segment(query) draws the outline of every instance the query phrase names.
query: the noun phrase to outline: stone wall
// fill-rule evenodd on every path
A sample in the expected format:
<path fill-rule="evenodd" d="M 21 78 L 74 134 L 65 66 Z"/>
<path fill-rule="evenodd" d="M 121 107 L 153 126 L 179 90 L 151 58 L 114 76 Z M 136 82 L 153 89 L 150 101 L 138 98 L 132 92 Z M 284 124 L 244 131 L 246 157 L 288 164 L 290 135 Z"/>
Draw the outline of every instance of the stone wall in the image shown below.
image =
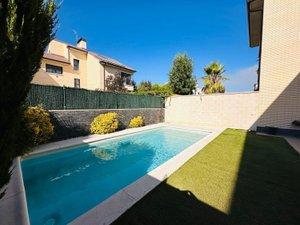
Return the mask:
<path fill-rule="evenodd" d="M 50 110 L 51 118 L 55 128 L 54 134 L 52 140 L 53 141 L 65 139 L 75 137 L 87 135 L 91 132 L 89 132 L 90 125 L 93 119 L 98 115 L 103 113 L 112 112 L 117 112 L 120 116 L 120 129 L 124 129 L 128 124 L 131 118 L 139 115 L 143 116 L 145 124 L 146 125 L 164 122 L 164 108 L 142 108 L 140 109 L 100 109 L 78 110 Z"/>

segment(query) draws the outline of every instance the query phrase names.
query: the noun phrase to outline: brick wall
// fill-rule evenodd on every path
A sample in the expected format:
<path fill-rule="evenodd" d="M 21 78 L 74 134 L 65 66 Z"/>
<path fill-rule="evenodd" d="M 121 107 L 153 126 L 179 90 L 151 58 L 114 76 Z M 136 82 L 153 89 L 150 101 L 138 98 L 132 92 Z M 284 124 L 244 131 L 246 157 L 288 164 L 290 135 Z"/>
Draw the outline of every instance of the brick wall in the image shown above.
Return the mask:
<path fill-rule="evenodd" d="M 264 0 L 263 31 L 261 61 L 261 65 L 260 86 L 258 106 L 258 117 L 257 126 L 273 126 L 283 128 L 294 128 L 291 123 L 294 120 L 300 120 L 300 0 Z"/>
<path fill-rule="evenodd" d="M 198 96 L 174 96 L 167 99 L 165 106 L 165 121 L 169 123 L 184 124 L 191 126 L 196 126 L 208 129 L 225 128 L 229 127 L 234 128 L 239 128 L 248 129 L 252 127 L 257 118 L 257 109 L 258 93 L 254 92 L 247 93 L 218 94 Z"/>
<path fill-rule="evenodd" d="M 87 135 L 89 134 L 90 125 L 93 119 L 98 115 L 103 113 L 112 112 L 117 112 L 120 116 L 120 127 L 121 129 L 125 128 L 128 124 L 131 118 L 139 115 L 143 116 L 146 125 L 164 122 L 164 108 L 144 108 L 142 109 L 106 109 L 84 110 L 51 110 L 50 112 L 55 129 L 54 134 L 52 140 L 58 140 Z"/>

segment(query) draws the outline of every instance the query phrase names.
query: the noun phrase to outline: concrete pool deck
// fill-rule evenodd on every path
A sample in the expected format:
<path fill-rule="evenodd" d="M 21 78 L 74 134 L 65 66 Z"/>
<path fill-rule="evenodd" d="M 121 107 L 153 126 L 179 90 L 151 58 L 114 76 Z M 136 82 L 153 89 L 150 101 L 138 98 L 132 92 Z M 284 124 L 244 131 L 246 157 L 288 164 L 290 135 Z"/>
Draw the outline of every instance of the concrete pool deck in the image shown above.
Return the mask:
<path fill-rule="evenodd" d="M 98 225 L 103 224 L 107 225 L 112 222 L 139 200 L 160 183 L 174 172 L 212 140 L 220 134 L 224 130 L 218 130 L 214 131 L 208 131 L 210 134 L 186 149 L 160 166 L 150 172 L 118 192 L 95 207 L 91 209 L 71 222 L 71 224 L 87 224 L 91 225 L 96 224 Z M 7 192 L 3 199 L 0 200 L 0 225 L 8 225 L 12 224 L 17 225 L 30 225 L 27 208 L 25 192 L 20 164 L 20 157 L 15 160 L 13 167 L 13 172 L 11 180 L 7 187 Z M 43 154 L 47 152 L 56 150 L 108 139 L 115 138 L 157 128 L 166 126 L 169 127 L 193 131 L 205 131 L 205 130 L 162 123 L 138 128 L 128 129 L 105 135 L 91 135 L 42 145 L 34 148 L 32 152 L 24 156 L 25 157 Z"/>

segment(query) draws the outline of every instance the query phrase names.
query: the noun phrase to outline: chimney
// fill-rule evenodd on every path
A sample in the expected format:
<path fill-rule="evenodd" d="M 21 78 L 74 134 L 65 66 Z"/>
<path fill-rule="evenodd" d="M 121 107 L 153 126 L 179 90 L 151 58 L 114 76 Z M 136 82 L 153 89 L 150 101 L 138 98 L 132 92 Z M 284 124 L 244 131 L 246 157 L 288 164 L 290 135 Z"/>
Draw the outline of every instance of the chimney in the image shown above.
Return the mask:
<path fill-rule="evenodd" d="M 87 49 L 87 43 L 85 39 L 84 38 L 80 38 L 77 42 L 77 46 L 78 48 Z"/>

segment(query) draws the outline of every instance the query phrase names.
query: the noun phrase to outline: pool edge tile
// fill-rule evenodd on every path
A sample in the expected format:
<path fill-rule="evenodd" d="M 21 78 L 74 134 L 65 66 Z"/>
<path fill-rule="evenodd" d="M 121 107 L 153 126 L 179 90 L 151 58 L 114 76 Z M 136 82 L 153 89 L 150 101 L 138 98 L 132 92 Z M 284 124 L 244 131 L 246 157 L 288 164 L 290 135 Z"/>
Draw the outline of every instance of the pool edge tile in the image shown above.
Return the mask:
<path fill-rule="evenodd" d="M 168 126 L 164 123 L 159 123 L 136 128 L 131 128 L 119 131 L 112 133 L 100 135 L 96 134 L 86 136 L 78 137 L 60 141 L 44 144 L 33 148 L 31 152 L 21 157 L 24 158 L 24 159 L 34 155 L 37 155 L 57 150 L 59 149 L 68 148 L 72 147 L 91 143 L 109 139 L 113 138 L 130 134 L 138 133 L 139 132 L 148 130 Z"/>

